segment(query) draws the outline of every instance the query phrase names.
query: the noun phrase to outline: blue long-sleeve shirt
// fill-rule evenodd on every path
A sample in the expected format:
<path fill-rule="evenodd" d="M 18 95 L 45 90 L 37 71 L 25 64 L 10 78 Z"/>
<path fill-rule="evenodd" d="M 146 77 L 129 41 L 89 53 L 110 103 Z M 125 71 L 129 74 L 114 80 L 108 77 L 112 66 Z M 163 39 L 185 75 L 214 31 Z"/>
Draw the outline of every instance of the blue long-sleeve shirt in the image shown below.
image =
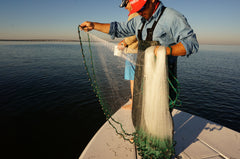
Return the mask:
<path fill-rule="evenodd" d="M 185 17 L 180 13 L 175 10 L 170 8 L 166 8 L 162 16 L 157 24 L 153 33 L 153 41 L 159 41 L 161 45 L 166 46 L 170 46 L 178 43 L 181 42 L 184 46 L 186 50 L 188 56 L 193 53 L 195 53 L 198 51 L 199 45 L 197 40 L 196 35 L 193 31 L 193 30 L 188 23 Z M 142 17 L 138 16 L 127 22 L 112 22 L 110 26 L 110 30 L 109 33 L 113 40 L 116 36 L 117 38 L 130 36 L 135 35 L 137 36 L 138 30 L 140 30 L 144 21 L 146 21 L 146 23 L 143 29 L 142 34 L 142 40 L 146 39 L 147 33 L 147 28 L 151 28 L 154 22 L 155 21 L 156 21 L 160 14 L 164 6 L 163 7 L 162 1 L 151 18 L 147 21 Z"/>

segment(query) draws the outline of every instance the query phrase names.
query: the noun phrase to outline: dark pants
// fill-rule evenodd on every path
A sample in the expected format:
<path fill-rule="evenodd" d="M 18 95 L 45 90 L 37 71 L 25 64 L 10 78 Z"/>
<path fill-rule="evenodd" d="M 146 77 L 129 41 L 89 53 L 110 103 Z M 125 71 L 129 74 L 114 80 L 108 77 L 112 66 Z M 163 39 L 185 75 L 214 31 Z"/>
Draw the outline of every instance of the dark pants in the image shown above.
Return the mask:
<path fill-rule="evenodd" d="M 169 77 L 168 77 L 171 82 L 173 86 L 172 87 L 169 83 L 169 95 L 170 97 L 169 102 L 174 101 L 176 98 L 176 94 L 177 94 L 175 90 L 177 90 L 177 87 L 178 85 L 176 80 L 177 76 L 177 62 L 176 60 L 173 64 L 169 64 L 168 66 L 169 72 Z M 170 111 L 171 113 L 173 109 L 174 107 L 175 106 L 170 106 Z"/>

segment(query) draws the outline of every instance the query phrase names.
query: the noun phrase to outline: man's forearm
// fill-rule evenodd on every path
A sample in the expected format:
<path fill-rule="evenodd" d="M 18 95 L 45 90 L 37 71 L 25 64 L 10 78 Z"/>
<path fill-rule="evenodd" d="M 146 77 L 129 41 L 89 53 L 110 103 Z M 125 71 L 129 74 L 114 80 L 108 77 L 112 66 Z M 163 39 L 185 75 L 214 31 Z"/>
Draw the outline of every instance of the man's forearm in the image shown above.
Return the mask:
<path fill-rule="evenodd" d="M 101 32 L 106 33 L 108 34 L 110 29 L 110 24 L 108 23 L 101 23 L 93 22 L 94 26 L 94 29 Z"/>
<path fill-rule="evenodd" d="M 183 44 L 181 42 L 179 43 L 172 46 L 171 45 L 171 49 L 168 47 L 166 47 L 166 53 L 167 55 L 178 56 L 182 56 L 186 55 L 186 50 Z M 157 46 L 154 51 L 155 55 L 157 55 L 157 49 L 160 47 L 158 46 Z"/>
<path fill-rule="evenodd" d="M 176 44 L 172 46 L 171 45 L 172 51 L 168 46 L 166 49 L 167 55 L 171 55 L 170 54 L 173 56 L 182 56 L 186 55 L 186 50 L 183 44 L 181 42 L 177 44 Z"/>
<path fill-rule="evenodd" d="M 86 31 L 86 32 L 90 31 L 94 29 L 101 32 L 106 33 L 108 34 L 110 30 L 110 24 L 108 23 L 109 24 L 105 23 L 107 24 L 95 22 L 86 21 L 84 22 L 80 25 L 79 26 L 80 29 Z"/>

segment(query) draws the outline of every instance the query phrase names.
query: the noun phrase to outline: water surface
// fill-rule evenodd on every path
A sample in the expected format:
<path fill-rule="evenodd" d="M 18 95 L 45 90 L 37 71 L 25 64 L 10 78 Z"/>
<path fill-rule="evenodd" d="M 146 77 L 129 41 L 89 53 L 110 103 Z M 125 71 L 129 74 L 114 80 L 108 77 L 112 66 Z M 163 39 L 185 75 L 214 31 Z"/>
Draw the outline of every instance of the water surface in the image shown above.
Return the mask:
<path fill-rule="evenodd" d="M 0 124 L 1 130 L 0 134 L 3 153 L 0 154 L 0 158 L 39 158 L 50 159 L 54 158 L 63 159 L 73 159 L 78 158 L 84 148 L 91 138 L 102 124 L 104 123 L 105 119 L 97 98 L 93 92 L 83 64 L 79 43 L 29 42 L 0 42 Z M 240 78 L 239 64 L 240 56 L 240 46 L 230 46 L 202 45 L 198 53 L 190 56 L 189 58 L 181 57 L 178 60 L 178 77 L 181 84 L 181 97 L 183 104 L 179 109 L 208 119 L 240 132 L 240 122 L 239 118 L 240 114 L 240 88 L 239 84 Z"/>

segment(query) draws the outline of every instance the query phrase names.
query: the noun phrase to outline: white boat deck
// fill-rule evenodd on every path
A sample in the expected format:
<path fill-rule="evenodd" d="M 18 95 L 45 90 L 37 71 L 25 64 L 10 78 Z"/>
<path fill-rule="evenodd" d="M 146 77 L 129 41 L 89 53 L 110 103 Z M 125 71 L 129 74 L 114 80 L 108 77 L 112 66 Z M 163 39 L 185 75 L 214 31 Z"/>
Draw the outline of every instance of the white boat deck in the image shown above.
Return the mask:
<path fill-rule="evenodd" d="M 240 133 L 232 130 L 215 123 L 199 117 L 175 109 L 172 114 L 173 114 L 174 126 L 174 139 L 177 143 L 175 147 L 176 154 L 178 158 L 185 159 L 240 159 Z M 117 135 L 115 131 L 109 123 L 110 122 L 106 122 L 99 130 L 92 139 L 82 153 L 79 159 L 140 159 L 141 157 L 137 155 L 134 144 L 130 144 L 129 142 L 124 140 L 120 135 Z M 126 110 L 121 109 L 112 116 L 119 119 L 119 116 L 122 120 L 121 122 L 134 131 L 131 119 L 131 110 Z"/>

